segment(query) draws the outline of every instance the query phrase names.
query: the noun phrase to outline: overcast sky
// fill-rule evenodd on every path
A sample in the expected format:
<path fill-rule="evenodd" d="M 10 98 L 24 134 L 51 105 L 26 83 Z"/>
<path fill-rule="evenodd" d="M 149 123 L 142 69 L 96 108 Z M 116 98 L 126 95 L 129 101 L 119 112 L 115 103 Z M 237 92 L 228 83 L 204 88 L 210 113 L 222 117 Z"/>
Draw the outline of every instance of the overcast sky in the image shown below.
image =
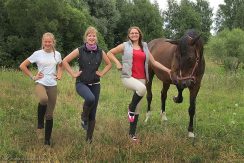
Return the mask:
<path fill-rule="evenodd" d="M 214 9 L 213 11 L 214 13 L 215 14 L 218 8 L 219 3 L 220 4 L 224 4 L 224 0 L 208 0 L 210 5 L 210 7 Z M 167 7 L 167 0 L 157 0 L 157 1 L 159 5 L 160 9 L 165 10 Z M 152 2 L 154 2 L 154 0 L 149 0 Z M 178 2 L 181 0 L 177 0 Z M 191 0 L 193 1 L 195 0 Z"/>

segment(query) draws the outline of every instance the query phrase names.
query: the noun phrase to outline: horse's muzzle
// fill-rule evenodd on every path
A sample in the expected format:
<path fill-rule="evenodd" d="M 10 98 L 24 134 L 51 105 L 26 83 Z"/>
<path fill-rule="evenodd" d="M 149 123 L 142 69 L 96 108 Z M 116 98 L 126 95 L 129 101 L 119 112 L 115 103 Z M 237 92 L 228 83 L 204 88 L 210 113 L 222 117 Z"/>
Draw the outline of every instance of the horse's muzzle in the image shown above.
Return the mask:
<path fill-rule="evenodd" d="M 195 78 L 193 77 L 187 77 L 185 78 L 177 78 L 177 85 L 178 85 L 182 88 L 186 88 L 192 86 L 194 83 L 195 85 Z"/>

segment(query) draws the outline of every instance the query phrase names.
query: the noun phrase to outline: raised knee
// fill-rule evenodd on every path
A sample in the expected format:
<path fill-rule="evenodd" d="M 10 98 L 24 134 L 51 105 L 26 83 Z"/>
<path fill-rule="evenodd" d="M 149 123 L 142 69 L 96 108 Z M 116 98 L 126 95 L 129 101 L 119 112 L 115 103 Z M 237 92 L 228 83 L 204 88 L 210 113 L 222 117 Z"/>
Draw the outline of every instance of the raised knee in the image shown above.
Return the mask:
<path fill-rule="evenodd" d="M 144 96 L 146 92 L 146 86 L 142 86 L 140 89 L 140 90 L 137 91 L 137 94 L 140 96 Z"/>
<path fill-rule="evenodd" d="M 48 98 L 41 98 L 40 100 L 40 104 L 43 105 L 47 105 L 48 101 Z"/>

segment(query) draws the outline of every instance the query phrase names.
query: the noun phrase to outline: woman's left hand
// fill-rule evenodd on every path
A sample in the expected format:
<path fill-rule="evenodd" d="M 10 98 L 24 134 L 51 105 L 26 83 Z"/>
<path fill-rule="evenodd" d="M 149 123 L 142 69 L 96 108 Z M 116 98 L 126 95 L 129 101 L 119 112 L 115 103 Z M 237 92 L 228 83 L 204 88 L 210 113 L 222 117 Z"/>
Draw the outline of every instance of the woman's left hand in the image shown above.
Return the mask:
<path fill-rule="evenodd" d="M 98 71 L 97 71 L 96 70 L 96 74 L 101 77 L 104 75 L 100 72 Z"/>

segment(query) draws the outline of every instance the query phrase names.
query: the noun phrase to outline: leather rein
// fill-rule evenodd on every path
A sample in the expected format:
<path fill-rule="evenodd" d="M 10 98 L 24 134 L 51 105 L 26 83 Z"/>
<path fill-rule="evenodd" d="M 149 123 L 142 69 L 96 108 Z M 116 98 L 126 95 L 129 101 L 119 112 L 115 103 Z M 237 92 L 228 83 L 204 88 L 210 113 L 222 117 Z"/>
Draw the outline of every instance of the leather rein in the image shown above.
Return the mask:
<path fill-rule="evenodd" d="M 183 77 L 182 74 L 181 65 L 180 68 L 180 76 L 177 75 L 176 78 L 177 76 L 177 81 L 178 83 L 185 80 L 189 80 L 189 79 L 193 81 L 194 85 L 196 81 L 196 77 L 194 76 L 196 71 L 196 67 L 197 68 L 199 64 L 200 58 L 199 52 L 197 50 L 195 46 L 195 50 L 196 54 L 195 52 L 196 56 L 196 59 L 195 64 L 190 75 L 188 76 Z"/>

